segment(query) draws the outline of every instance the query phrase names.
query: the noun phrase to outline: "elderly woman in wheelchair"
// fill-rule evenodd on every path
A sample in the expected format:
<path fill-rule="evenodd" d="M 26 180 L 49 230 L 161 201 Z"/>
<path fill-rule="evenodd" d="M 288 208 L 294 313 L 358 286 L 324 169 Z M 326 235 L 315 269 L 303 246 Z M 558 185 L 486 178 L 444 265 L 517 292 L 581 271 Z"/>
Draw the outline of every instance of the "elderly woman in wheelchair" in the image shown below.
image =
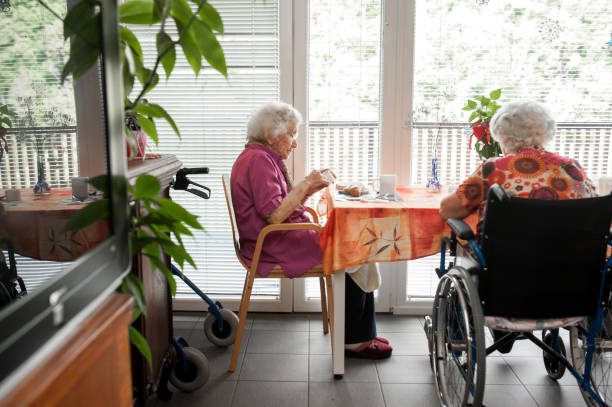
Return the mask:
<path fill-rule="evenodd" d="M 447 220 L 452 232 L 442 243 L 440 268 L 435 270 L 440 277 L 431 316 L 427 316 L 425 327 L 429 343 L 431 363 L 439 396 L 444 406 L 480 406 L 483 400 L 485 383 L 485 356 L 496 351 L 509 352 L 515 339 L 529 339 L 543 350 L 544 366 L 550 378 L 559 379 L 567 369 L 574 375 L 587 405 L 594 406 L 612 405 L 612 315 L 609 311 L 612 258 L 606 258 L 608 246 L 612 246 L 612 196 L 596 197 L 595 189 L 577 161 L 547 152 L 542 146 L 554 136 L 555 123 L 544 108 L 534 102 L 514 102 L 503 106 L 491 120 L 492 136 L 501 143 L 504 156 L 487 160 L 450 195 L 441 200 L 440 215 Z M 479 219 L 476 234 L 461 219 L 478 210 Z M 569 359 L 558 328 L 568 329 L 570 340 Z M 487 347 L 485 343 L 485 326 L 492 330 L 494 342 Z M 533 330 L 542 330 L 542 341 L 533 334 Z M 447 266 L 447 251 L 454 257 Z"/>

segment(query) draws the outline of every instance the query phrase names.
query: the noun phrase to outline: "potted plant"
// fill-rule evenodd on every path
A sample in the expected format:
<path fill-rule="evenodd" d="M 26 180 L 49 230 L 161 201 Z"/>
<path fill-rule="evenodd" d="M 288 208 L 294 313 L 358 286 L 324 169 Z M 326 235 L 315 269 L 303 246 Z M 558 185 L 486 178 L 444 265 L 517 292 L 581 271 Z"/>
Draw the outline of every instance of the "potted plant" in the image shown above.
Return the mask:
<path fill-rule="evenodd" d="M 501 106 L 497 102 L 502 94 L 502 88 L 491 91 L 489 97 L 483 96 L 479 96 L 473 99 L 468 99 L 467 103 L 463 110 L 472 112 L 469 117 L 468 121 L 471 127 L 472 133 L 470 137 L 470 149 L 472 145 L 472 137 L 476 137 L 476 141 L 474 147 L 480 158 L 484 160 L 493 157 L 497 157 L 502 155 L 501 147 L 498 142 L 492 139 L 490 131 L 490 120 Z"/>

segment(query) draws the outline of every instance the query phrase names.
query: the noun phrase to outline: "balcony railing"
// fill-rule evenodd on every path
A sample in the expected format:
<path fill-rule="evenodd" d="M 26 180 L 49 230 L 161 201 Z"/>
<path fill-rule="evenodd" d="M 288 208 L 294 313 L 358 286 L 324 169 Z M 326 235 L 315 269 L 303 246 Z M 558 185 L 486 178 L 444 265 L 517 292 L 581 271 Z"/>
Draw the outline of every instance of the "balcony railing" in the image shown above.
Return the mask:
<path fill-rule="evenodd" d="M 473 147 L 469 148 L 471 129 L 466 123 L 426 123 L 418 122 L 413 124 L 412 144 L 411 183 L 417 185 L 425 185 L 431 173 L 431 161 L 433 154 L 435 141 L 439 163 L 439 177 L 442 183 L 457 184 L 470 175 L 481 162 Z M 612 176 L 612 165 L 610 157 L 610 152 L 612 148 L 612 123 L 558 123 L 557 131 L 552 143 L 545 147 L 550 151 L 566 157 L 576 159 L 584 168 L 587 174 L 591 176 Z"/>
<path fill-rule="evenodd" d="M 76 130 L 75 126 L 61 127 L 10 128 L 7 133 L 8 151 L 0 162 L 0 188 L 13 188 L 17 189 L 32 188 L 37 182 L 37 153 L 36 142 L 40 145 L 46 172 L 46 180 L 52 189 L 69 187 L 71 178 L 78 175 L 78 156 Z"/>

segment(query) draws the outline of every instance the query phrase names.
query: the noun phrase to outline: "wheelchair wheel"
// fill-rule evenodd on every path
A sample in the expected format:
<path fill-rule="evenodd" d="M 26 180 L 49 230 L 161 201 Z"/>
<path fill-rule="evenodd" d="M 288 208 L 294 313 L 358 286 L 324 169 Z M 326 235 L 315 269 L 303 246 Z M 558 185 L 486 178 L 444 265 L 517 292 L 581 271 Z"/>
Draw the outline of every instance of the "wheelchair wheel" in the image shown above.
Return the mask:
<path fill-rule="evenodd" d="M 564 365 L 544 351 L 543 352 L 543 357 L 544 363 L 548 376 L 555 380 L 560 379 L 564 374 L 566 370 L 565 364 Z M 542 333 L 542 339 L 545 344 L 552 347 L 552 333 L 544 331 Z M 560 336 L 558 340 L 559 342 L 560 352 L 565 358 L 567 355 L 565 346 L 562 338 Z"/>
<path fill-rule="evenodd" d="M 594 341 L 595 349 L 592 356 L 591 379 L 591 384 L 594 391 L 599 394 L 603 401 L 608 405 L 612 404 L 612 316 L 609 309 L 604 310 L 602 329 L 599 333 L 595 335 Z M 588 331 L 590 320 L 585 319 L 580 325 L 586 330 L 584 331 L 575 327 L 570 328 L 570 350 L 573 366 L 580 374 L 584 374 L 585 357 L 587 349 L 587 342 L 586 331 Z M 587 390 L 580 387 L 581 392 L 585 401 L 588 406 L 599 406 Z"/>
<path fill-rule="evenodd" d="M 184 347 L 182 350 L 186 360 L 179 360 L 170 373 L 170 382 L 178 389 L 184 392 L 192 392 L 202 387 L 208 381 L 210 374 L 209 362 L 205 355 L 201 353 L 198 349 L 191 347 Z"/>
<path fill-rule="evenodd" d="M 478 407 L 482 404 L 485 382 L 485 363 L 486 351 L 484 335 L 484 320 L 477 290 L 469 275 L 461 268 L 457 267 L 452 269 L 442 277 L 437 288 L 433 309 L 433 365 L 438 395 L 443 405 L 448 407 L 469 405 Z"/>
<path fill-rule="evenodd" d="M 217 319 L 213 313 L 209 313 L 203 325 L 205 335 L 210 341 L 212 343 L 220 347 L 226 347 L 234 343 L 236 337 L 239 320 L 237 315 L 233 312 L 225 308 L 221 308 L 219 311 L 224 322 L 223 326 L 223 330 L 219 330 L 219 325 Z"/>

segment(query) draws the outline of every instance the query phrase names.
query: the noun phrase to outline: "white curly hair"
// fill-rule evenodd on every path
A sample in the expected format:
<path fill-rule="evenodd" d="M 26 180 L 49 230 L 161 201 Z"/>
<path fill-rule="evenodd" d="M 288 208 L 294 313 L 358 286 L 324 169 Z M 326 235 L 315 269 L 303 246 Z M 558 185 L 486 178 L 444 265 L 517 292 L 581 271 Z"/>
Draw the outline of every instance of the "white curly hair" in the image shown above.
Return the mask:
<path fill-rule="evenodd" d="M 505 151 L 512 153 L 517 152 L 524 148 L 536 146 L 542 146 L 552 140 L 556 130 L 556 124 L 545 107 L 538 103 L 531 101 L 515 101 L 503 105 L 496 113 L 491 120 L 490 127 L 493 138 L 499 142 Z"/>
<path fill-rule="evenodd" d="M 247 124 L 247 142 L 257 142 L 266 144 L 266 130 L 275 139 L 280 135 L 288 131 L 288 127 L 293 124 L 299 126 L 302 122 L 302 117 L 299 111 L 289 104 L 281 102 L 270 102 L 253 112 Z"/>

